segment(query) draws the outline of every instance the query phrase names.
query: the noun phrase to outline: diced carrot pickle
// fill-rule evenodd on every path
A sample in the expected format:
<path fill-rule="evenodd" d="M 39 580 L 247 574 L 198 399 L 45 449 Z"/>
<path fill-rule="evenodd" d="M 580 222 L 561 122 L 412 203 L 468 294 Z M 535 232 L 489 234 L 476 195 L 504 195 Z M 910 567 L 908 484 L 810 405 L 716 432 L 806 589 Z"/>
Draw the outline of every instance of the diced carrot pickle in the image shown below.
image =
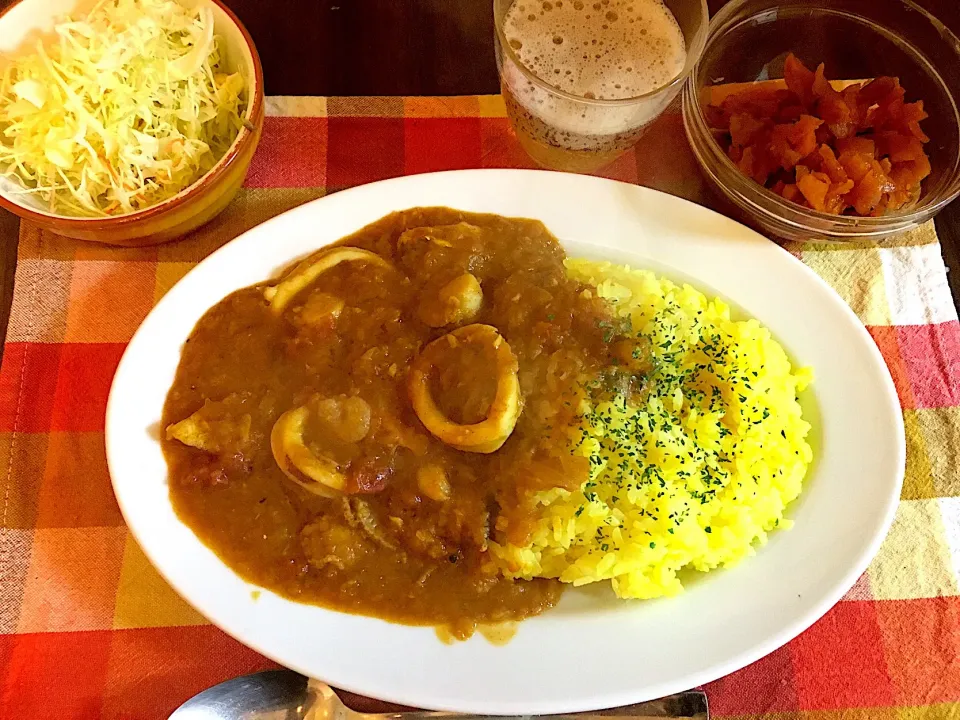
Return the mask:
<path fill-rule="evenodd" d="M 893 97 L 898 91 L 894 90 L 891 95 L 884 99 L 878 104 L 873 117 L 873 127 L 879 129 L 897 129 L 898 123 L 903 111 L 903 101 L 902 97 Z"/>
<path fill-rule="evenodd" d="M 783 169 L 788 170 L 795 166 L 804 155 L 794 149 L 790 140 L 791 126 L 782 124 L 774 127 L 768 144 L 768 150 L 770 155 Z"/>
<path fill-rule="evenodd" d="M 887 201 L 886 208 L 892 210 L 898 210 L 908 203 L 914 200 L 919 186 L 914 186 L 904 183 L 898 185 L 896 190 L 895 190 L 887 196 Z"/>
<path fill-rule="evenodd" d="M 888 148 L 889 159 L 894 163 L 899 162 L 918 160 L 920 157 L 925 156 L 922 143 L 917 138 L 898 134 L 891 136 Z"/>
<path fill-rule="evenodd" d="M 920 122 L 930 116 L 924 111 L 923 100 L 911 103 L 906 103 L 902 106 L 901 119 L 905 124 L 912 121 Z"/>
<path fill-rule="evenodd" d="M 852 190 L 855 185 L 854 181 L 849 179 L 842 182 L 831 185 L 830 192 L 831 193 L 838 196 L 843 196 Z"/>
<path fill-rule="evenodd" d="M 802 115 L 806 113 L 806 109 L 803 105 L 797 104 L 785 104 L 780 107 L 774 119 L 778 123 L 789 123 L 798 121 Z"/>
<path fill-rule="evenodd" d="M 823 125 L 816 130 L 816 137 L 818 144 L 832 144 L 835 140 L 833 134 L 828 126 Z"/>
<path fill-rule="evenodd" d="M 852 204 L 857 213 L 864 216 L 870 215 L 881 200 L 883 195 L 883 188 L 880 179 L 872 168 L 856 184 L 847 197 L 848 201 Z"/>
<path fill-rule="evenodd" d="M 877 104 L 880 100 L 888 95 L 900 82 L 897 78 L 886 76 L 881 76 L 867 83 L 862 89 L 860 93 L 861 100 L 869 105 Z"/>
<path fill-rule="evenodd" d="M 842 152 L 838 159 L 839 162 L 843 167 L 848 177 L 858 183 L 870 170 L 872 157 L 868 158 L 856 152 Z"/>
<path fill-rule="evenodd" d="M 917 160 L 903 162 L 894 164 L 891 174 L 891 179 L 896 185 L 903 184 L 910 186 L 917 185 L 931 173 L 931 167 L 928 158 L 925 156 Z"/>
<path fill-rule="evenodd" d="M 813 89 L 814 73 L 807 68 L 794 54 L 790 52 L 786 59 L 784 69 L 784 79 L 788 89 L 797 95 L 803 107 L 812 109 L 814 96 Z"/>
<path fill-rule="evenodd" d="M 821 62 L 815 70 L 812 90 L 816 98 L 822 98 L 832 94 L 836 93 L 825 76 L 825 64 Z"/>
<path fill-rule="evenodd" d="M 919 121 L 912 120 L 908 122 L 907 128 L 910 134 L 919 139 L 921 143 L 927 143 L 930 139 L 919 126 Z"/>
<path fill-rule="evenodd" d="M 827 193 L 829 189 L 829 180 L 824 180 L 819 177 L 820 173 L 810 173 L 798 179 L 797 186 L 812 209 L 822 211 L 825 207 L 825 201 Z"/>
<path fill-rule="evenodd" d="M 705 107 L 705 117 L 731 160 L 745 174 L 787 200 L 827 213 L 853 213 L 866 216 L 897 210 L 920 197 L 921 183 L 932 169 L 924 146 L 930 139 L 920 126 L 928 116 L 921 101 L 905 102 L 906 93 L 896 77 L 879 77 L 865 83 L 850 83 L 839 90 L 827 79 L 825 66 L 821 63 L 813 72 L 791 53 L 787 56 L 784 67 L 785 90 L 765 82 L 725 96 L 720 104 Z"/>
<path fill-rule="evenodd" d="M 783 197 L 788 200 L 799 203 L 803 198 L 796 184 L 786 184 L 782 193 Z"/>
<path fill-rule="evenodd" d="M 866 113 L 866 107 L 860 102 L 859 95 L 861 86 L 858 82 L 843 89 L 841 93 L 844 102 L 848 108 L 854 132 L 858 131 L 861 124 Z"/>
<path fill-rule="evenodd" d="M 835 145 L 837 152 L 841 154 L 849 152 L 866 156 L 872 158 L 876 156 L 876 147 L 873 139 L 865 137 L 858 136 L 842 139 L 838 139 Z"/>
<path fill-rule="evenodd" d="M 730 117 L 729 130 L 734 144 L 742 146 L 746 146 L 751 144 L 760 131 L 764 129 L 765 124 L 762 120 L 758 120 L 748 113 L 736 113 Z"/>
<path fill-rule="evenodd" d="M 853 180 L 845 180 L 844 182 L 831 184 L 826 197 L 824 211 L 829 213 L 840 214 L 848 206 L 844 196 L 855 186 Z"/>
<path fill-rule="evenodd" d="M 821 168 L 830 178 L 832 182 L 841 183 L 847 181 L 847 175 L 845 169 L 838 161 L 833 149 L 828 145 L 824 144 L 819 147 L 818 151 L 821 158 Z"/>
<path fill-rule="evenodd" d="M 789 92 L 784 90 L 775 90 L 762 88 L 752 88 L 727 96 L 721 104 L 721 108 L 731 115 L 740 112 L 750 113 L 758 117 L 771 118 L 780 107 L 781 103 L 790 99 Z"/>
<path fill-rule="evenodd" d="M 799 120 L 790 127 L 788 137 L 791 144 L 796 151 L 803 157 L 813 152 L 817 147 L 817 143 L 815 133 L 816 129 L 824 122 L 820 119 L 807 115 L 802 115 Z"/>
<path fill-rule="evenodd" d="M 730 115 L 720 107 L 708 104 L 704 106 L 704 113 L 708 124 L 711 128 L 718 129 L 729 130 Z"/>

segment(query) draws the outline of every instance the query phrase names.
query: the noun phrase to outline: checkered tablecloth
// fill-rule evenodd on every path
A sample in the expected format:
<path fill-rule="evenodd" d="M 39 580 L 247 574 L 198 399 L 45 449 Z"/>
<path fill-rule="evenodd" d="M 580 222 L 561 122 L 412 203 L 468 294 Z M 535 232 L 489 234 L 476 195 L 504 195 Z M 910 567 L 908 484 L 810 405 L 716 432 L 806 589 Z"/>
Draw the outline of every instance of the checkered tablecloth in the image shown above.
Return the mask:
<path fill-rule="evenodd" d="M 0 708 L 2 719 L 160 718 L 197 691 L 227 678 L 272 665 L 214 628 L 176 596 L 151 567 L 126 530 L 111 491 L 103 448 L 104 409 L 112 375 L 128 339 L 155 302 L 200 259 L 243 231 L 291 207 L 339 189 L 397 175 L 454 168 L 530 166 L 510 131 L 500 98 L 271 98 L 262 141 L 243 190 L 227 211 L 208 226 L 176 242 L 149 249 L 120 249 L 75 242 L 22 225 L 13 307 L 0 376 Z M 908 446 L 906 480 L 896 521 L 878 557 L 845 599 L 799 638 L 761 661 L 706 688 L 716 717 L 806 720 L 911 720 L 960 717 L 960 359 L 960 331 L 934 229 L 929 224 L 882 247 L 788 247 L 843 295 L 866 325 L 890 366 L 903 408 Z M 704 189 L 675 111 L 662 117 L 637 148 L 603 174 L 705 202 Z"/>

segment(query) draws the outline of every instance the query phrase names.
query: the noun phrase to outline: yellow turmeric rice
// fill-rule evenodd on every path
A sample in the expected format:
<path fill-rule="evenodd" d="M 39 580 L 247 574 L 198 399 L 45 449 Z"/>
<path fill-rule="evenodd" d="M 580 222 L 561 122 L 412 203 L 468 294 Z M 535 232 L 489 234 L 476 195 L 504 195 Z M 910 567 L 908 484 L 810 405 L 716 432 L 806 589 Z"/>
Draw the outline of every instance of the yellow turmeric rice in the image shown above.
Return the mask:
<path fill-rule="evenodd" d="M 536 502 L 543 511 L 526 545 L 493 545 L 492 551 L 504 573 L 518 578 L 550 577 L 578 585 L 610 579 L 617 596 L 643 599 L 676 594 L 683 589 L 677 572 L 687 567 L 702 571 L 733 564 L 754 553 L 754 546 L 765 542 L 769 531 L 790 526 L 783 511 L 799 494 L 812 454 L 806 439 L 810 426 L 802 417 L 797 396 L 812 379 L 809 369 L 794 369 L 783 349 L 756 320 L 732 321 L 728 306 L 718 299 L 711 300 L 688 285 L 680 286 L 647 271 L 578 259 L 568 259 L 567 272 L 613 303 L 620 318 L 628 318 L 636 337 L 653 348 L 653 365 L 642 401 L 633 406 L 621 395 L 593 407 L 584 399 L 581 424 L 570 433 L 571 451 L 590 459 L 590 478 L 575 492 L 557 488 L 537 493 Z"/>

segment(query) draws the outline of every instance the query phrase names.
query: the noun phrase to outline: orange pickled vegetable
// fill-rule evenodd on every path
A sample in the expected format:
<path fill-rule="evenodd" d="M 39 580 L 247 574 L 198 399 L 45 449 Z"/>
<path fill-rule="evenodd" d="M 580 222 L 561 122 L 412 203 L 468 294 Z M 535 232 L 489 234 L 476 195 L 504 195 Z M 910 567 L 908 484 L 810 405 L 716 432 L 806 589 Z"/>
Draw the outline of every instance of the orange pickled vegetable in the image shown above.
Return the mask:
<path fill-rule="evenodd" d="M 899 209 L 919 198 L 922 182 L 932 171 L 924 145 L 930 141 L 920 125 L 928 116 L 921 101 L 905 102 L 906 93 L 896 77 L 880 77 L 865 83 L 830 83 L 822 63 L 813 72 L 791 53 L 784 62 L 784 87 L 763 83 L 724 95 L 723 100 L 704 109 L 709 124 L 717 133 L 729 158 L 749 177 L 790 201 L 823 212 L 837 214 L 874 215 Z"/>
<path fill-rule="evenodd" d="M 841 154 L 849 152 L 871 158 L 876 156 L 876 148 L 875 141 L 869 137 L 860 136 L 850 137 L 851 138 L 838 139 L 835 144 L 836 151 Z"/>
<path fill-rule="evenodd" d="M 875 134 L 877 145 L 882 155 L 887 156 L 892 163 L 916 160 L 925 155 L 922 142 L 917 138 L 911 135 L 905 135 L 892 131 L 883 131 Z"/>
<path fill-rule="evenodd" d="M 854 151 L 847 151 L 841 153 L 838 159 L 840 164 L 842 165 L 848 177 L 858 183 L 871 169 L 872 155 L 868 156 Z"/>
<path fill-rule="evenodd" d="M 818 152 L 820 156 L 820 166 L 823 172 L 827 174 L 833 183 L 844 183 L 847 179 L 847 175 L 845 170 L 838 160 L 833 149 L 829 146 L 824 144 L 819 147 Z"/>
<path fill-rule="evenodd" d="M 877 104 L 899 85 L 899 79 L 892 77 L 884 76 L 875 79 L 867 83 L 862 89 L 860 95 L 863 100 L 868 106 Z"/>
<path fill-rule="evenodd" d="M 841 208 L 846 206 L 846 201 L 845 197 L 855 186 L 854 181 L 848 179 L 842 182 L 831 184 L 825 200 L 825 204 L 824 211 L 833 214 L 838 214 Z"/>
<path fill-rule="evenodd" d="M 803 197 L 796 184 L 785 184 L 782 194 L 785 199 L 795 202 L 800 203 Z"/>
<path fill-rule="evenodd" d="M 856 184 L 847 197 L 858 214 L 866 216 L 871 214 L 883 198 L 883 190 L 881 180 L 875 171 L 871 168 Z"/>
<path fill-rule="evenodd" d="M 807 201 L 811 208 L 821 211 L 825 209 L 825 201 L 830 185 L 829 179 L 824 173 L 814 172 L 805 175 L 797 180 L 797 186 L 803 196 Z"/>
<path fill-rule="evenodd" d="M 802 115 L 789 129 L 788 134 L 791 144 L 798 153 L 802 156 L 808 155 L 816 150 L 817 146 L 817 142 L 815 132 L 819 126 L 823 124 L 823 121 L 815 117 L 808 115 Z"/>
<path fill-rule="evenodd" d="M 754 141 L 759 133 L 766 127 L 767 123 L 757 119 L 751 114 L 745 112 L 741 112 L 731 115 L 729 121 L 729 129 L 733 144 L 743 146 L 751 145 Z"/>
<path fill-rule="evenodd" d="M 814 78 L 814 73 L 804 66 L 791 52 L 786 59 L 784 71 L 784 79 L 788 89 L 796 95 L 803 107 L 812 109 L 814 102 L 813 86 Z"/>

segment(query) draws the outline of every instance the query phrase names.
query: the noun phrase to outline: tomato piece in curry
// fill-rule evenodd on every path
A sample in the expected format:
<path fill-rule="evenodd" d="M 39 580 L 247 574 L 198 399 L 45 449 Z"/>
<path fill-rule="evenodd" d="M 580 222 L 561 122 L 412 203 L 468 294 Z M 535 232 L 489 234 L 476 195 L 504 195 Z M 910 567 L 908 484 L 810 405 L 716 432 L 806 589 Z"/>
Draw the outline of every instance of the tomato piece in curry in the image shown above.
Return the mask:
<path fill-rule="evenodd" d="M 618 361 L 618 329 L 611 307 L 588 288 L 566 277 L 563 248 L 540 222 L 426 207 L 392 214 L 289 269 L 278 283 L 248 287 L 230 295 L 205 313 L 188 339 L 163 415 L 171 497 L 178 515 L 240 576 L 292 599 L 406 623 L 446 626 L 463 636 L 479 624 L 517 620 L 554 606 L 562 593 L 559 581 L 504 579 L 487 553 L 494 537 L 522 543 L 532 524 L 531 488 L 577 487 L 588 477 L 588 460 L 571 454 L 567 431 L 576 421 L 584 378 L 602 378 L 623 388 L 640 387 L 642 375 L 636 364 Z"/>

